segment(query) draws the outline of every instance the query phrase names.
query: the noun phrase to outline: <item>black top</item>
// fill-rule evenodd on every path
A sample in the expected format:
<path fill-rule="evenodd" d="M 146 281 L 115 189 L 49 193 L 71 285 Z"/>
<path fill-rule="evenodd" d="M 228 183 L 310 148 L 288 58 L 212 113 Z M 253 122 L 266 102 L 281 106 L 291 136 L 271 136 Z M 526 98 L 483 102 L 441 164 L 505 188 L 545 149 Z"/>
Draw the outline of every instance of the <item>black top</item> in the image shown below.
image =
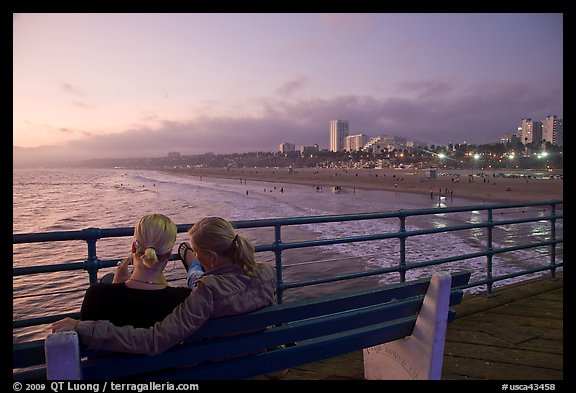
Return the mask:
<path fill-rule="evenodd" d="M 168 287 L 157 290 L 146 290 L 129 288 L 123 283 L 109 283 L 99 282 L 89 287 L 86 291 L 81 309 L 80 320 L 107 320 L 118 326 L 131 325 L 135 327 L 149 327 L 162 320 L 172 312 L 174 308 L 184 301 L 191 292 L 191 288 L 185 287 Z"/>

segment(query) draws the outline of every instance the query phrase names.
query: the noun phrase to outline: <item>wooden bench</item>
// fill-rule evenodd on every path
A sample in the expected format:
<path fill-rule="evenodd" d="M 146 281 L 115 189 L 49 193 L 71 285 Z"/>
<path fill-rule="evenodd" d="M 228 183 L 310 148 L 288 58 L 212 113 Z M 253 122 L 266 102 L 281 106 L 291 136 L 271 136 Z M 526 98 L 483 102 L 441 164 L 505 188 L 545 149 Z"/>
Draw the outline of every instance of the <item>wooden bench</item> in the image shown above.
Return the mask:
<path fill-rule="evenodd" d="M 432 277 L 353 292 L 270 306 L 252 313 L 211 320 L 184 342 L 165 352 L 152 356 L 105 352 L 91 352 L 79 345 L 76 332 L 50 334 L 45 341 L 46 371 L 48 380 L 91 379 L 117 380 L 123 378 L 149 380 L 179 380 L 245 379 L 363 349 L 365 373 L 365 379 L 440 379 L 447 322 L 453 320 L 455 313 L 448 308 L 460 303 L 463 295 L 462 288 L 469 282 L 470 272 L 438 273 Z"/>

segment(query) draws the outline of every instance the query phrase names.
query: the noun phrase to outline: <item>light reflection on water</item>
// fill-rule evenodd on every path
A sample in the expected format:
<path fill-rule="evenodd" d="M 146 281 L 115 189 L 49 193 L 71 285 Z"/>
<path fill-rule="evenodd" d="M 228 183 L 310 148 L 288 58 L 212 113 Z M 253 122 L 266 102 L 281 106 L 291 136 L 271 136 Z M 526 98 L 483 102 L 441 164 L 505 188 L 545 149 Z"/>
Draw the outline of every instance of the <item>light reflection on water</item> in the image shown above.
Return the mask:
<path fill-rule="evenodd" d="M 158 212 L 168 215 L 178 224 L 190 224 L 202 216 L 219 215 L 231 220 L 240 220 L 334 214 L 390 211 L 448 206 L 479 205 L 477 201 L 448 197 L 439 202 L 424 195 L 366 190 L 343 190 L 339 193 L 319 192 L 313 187 L 259 182 L 242 183 L 237 181 L 191 177 L 175 177 L 168 174 L 144 171 L 85 169 L 35 170 L 13 170 L 13 232 L 20 233 L 84 229 L 90 227 L 132 227 L 142 215 Z M 284 251 L 283 260 L 286 282 L 375 268 L 394 266 L 399 263 L 400 242 L 396 239 L 382 240 Z M 84 292 L 88 285 L 88 275 L 81 271 L 14 277 L 13 319 L 35 317 L 79 310 Z M 462 231 L 410 237 L 406 240 L 406 261 L 408 265 L 477 251 L 479 247 L 486 247 L 486 229 L 477 228 Z M 374 220 L 303 225 L 283 228 L 283 242 L 395 232 L 400 228 L 398 219 Z M 83 261 L 86 257 L 86 245 L 84 241 L 23 244 L 13 246 L 14 267 Z M 486 216 L 484 210 L 408 217 L 406 223 L 407 231 L 483 222 Z M 547 233 L 549 222 L 494 227 L 494 247 L 509 246 L 526 239 L 541 240 Z M 285 300 L 290 300 L 398 280 L 397 273 L 385 276 L 286 291 Z M 545 263 L 548 250 L 541 248 L 494 256 L 494 273 L 501 274 L 518 268 Z M 111 238 L 98 240 L 98 258 L 103 259 L 123 258 L 130 248 L 132 238 Z M 450 270 L 471 269 L 477 279 L 485 278 L 486 258 L 476 258 L 460 263 L 447 264 L 442 268 Z M 275 233 L 269 228 L 243 230 L 256 244 L 273 243 Z M 41 338 L 47 333 L 47 326 L 15 330 L 14 340 Z M 184 285 L 184 272 L 178 260 L 172 269 L 169 263 L 166 275 L 173 285 Z M 525 208 L 503 214 L 494 213 L 494 220 L 526 215 L 529 211 Z M 407 274 L 408 279 L 430 274 L 438 268 L 431 267 Z M 274 263 L 273 253 L 260 253 L 257 258 L 266 263 Z M 186 239 L 186 233 L 180 233 L 176 244 Z M 562 260 L 561 244 L 556 256 Z M 561 220 L 557 236 L 562 237 Z M 112 270 L 103 268 L 99 276 Z M 323 263 L 307 263 L 319 260 Z"/>

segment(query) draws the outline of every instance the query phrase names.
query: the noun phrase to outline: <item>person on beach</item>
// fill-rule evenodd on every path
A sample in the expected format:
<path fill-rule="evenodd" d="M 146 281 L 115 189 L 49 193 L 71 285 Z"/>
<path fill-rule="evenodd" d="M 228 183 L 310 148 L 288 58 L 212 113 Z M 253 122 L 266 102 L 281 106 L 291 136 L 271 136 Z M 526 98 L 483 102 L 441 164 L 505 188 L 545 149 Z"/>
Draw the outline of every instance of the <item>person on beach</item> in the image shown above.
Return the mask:
<path fill-rule="evenodd" d="M 77 331 L 82 343 L 91 349 L 154 355 L 162 352 L 176 345 L 196 331 L 209 319 L 245 313 L 253 311 L 275 303 L 276 297 L 276 278 L 274 266 L 255 262 L 255 247 L 248 239 L 237 233 L 230 222 L 220 217 L 206 217 L 195 223 L 188 232 L 190 239 L 190 250 L 206 270 L 183 303 L 177 306 L 172 313 L 152 327 L 146 328 L 138 328 L 131 326 L 116 326 L 108 320 L 87 321 L 65 318 L 52 324 L 52 332 Z"/>
<path fill-rule="evenodd" d="M 170 258 L 177 237 L 177 227 L 169 217 L 161 214 L 150 214 L 142 217 L 135 226 L 134 235 L 135 240 L 132 244 L 131 255 L 120 261 L 110 283 L 106 275 L 102 281 L 91 286 L 86 291 L 81 308 L 80 320 L 108 320 L 112 323 L 119 326 L 130 325 L 137 327 L 148 327 L 163 319 L 173 311 L 175 307 L 184 301 L 191 292 L 191 288 L 169 286 L 163 272 Z M 133 273 L 129 271 L 129 265 L 133 265 Z"/>

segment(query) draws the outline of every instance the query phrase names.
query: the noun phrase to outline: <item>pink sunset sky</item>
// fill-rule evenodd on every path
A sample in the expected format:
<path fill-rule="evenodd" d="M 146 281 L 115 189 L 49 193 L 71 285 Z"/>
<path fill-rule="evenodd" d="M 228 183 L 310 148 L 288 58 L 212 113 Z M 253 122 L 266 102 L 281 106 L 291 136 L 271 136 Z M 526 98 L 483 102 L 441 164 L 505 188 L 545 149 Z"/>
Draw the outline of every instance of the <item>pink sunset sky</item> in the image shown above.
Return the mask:
<path fill-rule="evenodd" d="M 172 150 L 187 154 L 276 151 L 281 142 L 329 147 L 329 122 L 338 118 L 350 121 L 350 134 L 395 135 L 430 144 L 466 143 L 479 144 L 497 142 L 502 135 L 515 132 L 523 116 L 542 121 L 548 114 L 563 117 L 563 13 L 318 14 L 314 13 L 172 14 L 26 13 L 13 15 L 13 142 L 15 155 L 22 152 L 82 158 L 164 156 Z"/>

